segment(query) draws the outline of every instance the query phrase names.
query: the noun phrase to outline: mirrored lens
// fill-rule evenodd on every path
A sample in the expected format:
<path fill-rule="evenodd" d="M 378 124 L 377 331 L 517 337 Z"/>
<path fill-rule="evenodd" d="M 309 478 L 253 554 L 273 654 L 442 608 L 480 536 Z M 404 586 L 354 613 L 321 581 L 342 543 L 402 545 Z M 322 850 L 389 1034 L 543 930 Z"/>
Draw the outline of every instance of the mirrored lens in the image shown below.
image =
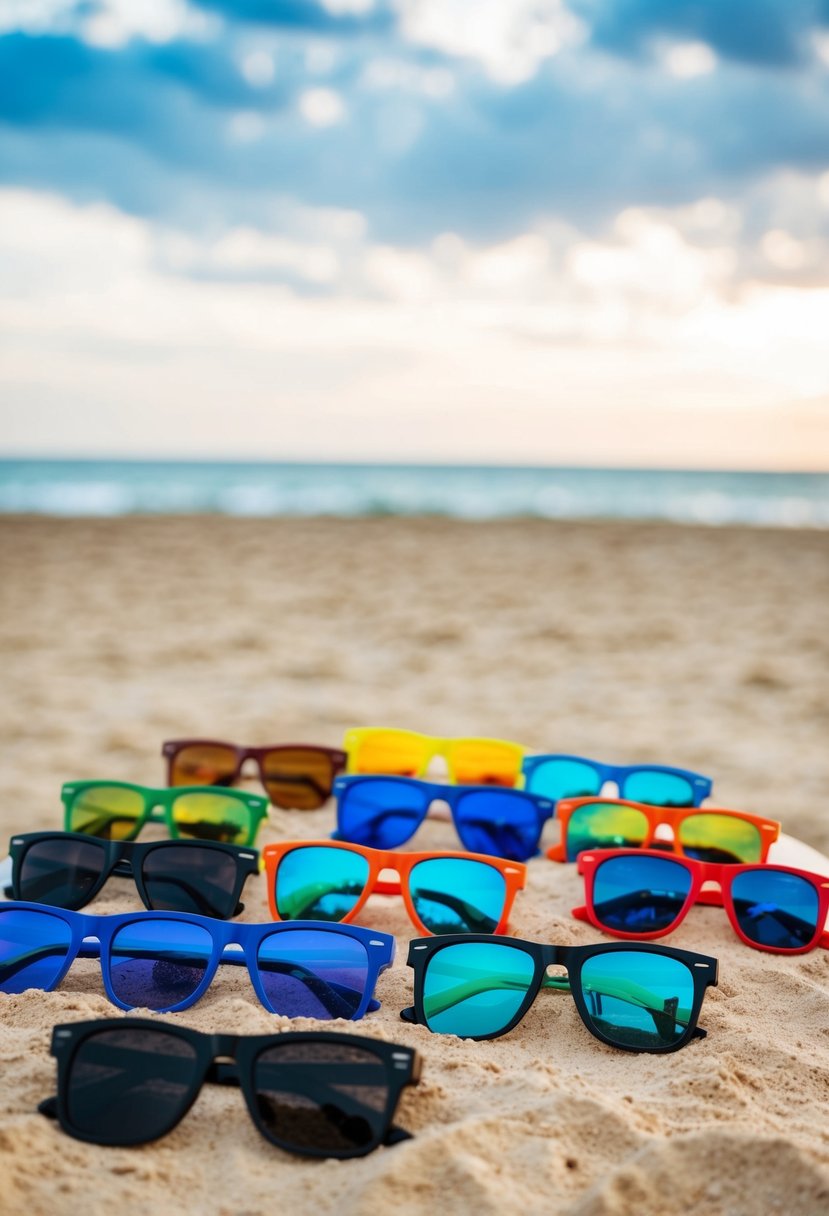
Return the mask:
<path fill-rule="evenodd" d="M 364 891 L 369 875 L 369 864 L 365 857 L 349 850 L 316 846 L 293 849 L 282 858 L 276 871 L 275 884 L 276 906 L 282 920 L 307 919 L 341 922 L 353 909 Z"/>
<path fill-rule="evenodd" d="M 77 1131 L 107 1144 L 133 1144 L 157 1138 L 171 1129 L 184 1114 L 191 1100 L 196 1078 L 196 1052 L 193 1046 L 161 1029 L 104 1030 L 85 1040 L 73 1056 L 68 1083 L 67 1101 L 69 1121 Z"/>
<path fill-rule="evenodd" d="M 150 907 L 154 910 L 185 912 L 226 919 L 234 915 L 236 910 L 235 892 L 237 883 L 237 864 L 234 856 L 221 850 L 184 842 L 174 841 L 161 844 L 147 853 L 143 859 L 142 876 Z"/>
<path fill-rule="evenodd" d="M 315 809 L 323 805 L 331 794 L 334 773 L 332 761 L 328 754 L 313 748 L 281 748 L 264 754 L 261 763 L 261 771 L 263 783 L 272 803 L 283 808 Z"/>
<path fill-rule="evenodd" d="M 285 1146 L 319 1154 L 361 1152 L 379 1141 L 385 1128 L 389 1091 L 386 1067 L 380 1058 L 365 1048 L 345 1044 L 296 1042 L 268 1048 L 257 1059 L 254 1071 L 258 1122 L 268 1136 Z"/>
<path fill-rule="evenodd" d="M 455 805 L 454 818 L 457 831 L 464 846 L 468 851 L 493 855 L 517 861 L 525 861 L 537 852 L 541 831 L 539 811 L 531 799 L 517 793 L 504 790 L 471 791 L 460 796 Z"/>
<path fill-rule="evenodd" d="M 566 847 L 567 860 L 575 861 L 581 851 L 591 848 L 636 847 L 644 844 L 648 834 L 648 818 L 644 813 L 634 808 L 605 803 L 596 802 L 575 809 L 571 815 L 567 826 Z"/>
<path fill-rule="evenodd" d="M 613 950 L 589 958 L 581 969 L 581 983 L 590 1023 L 610 1040 L 621 1046 L 640 1049 L 663 1049 L 677 1042 L 685 1034 L 693 1013 L 694 997 L 693 975 L 686 965 L 671 957 L 640 951 Z"/>
<path fill-rule="evenodd" d="M 148 918 L 127 925 L 115 934 L 112 943 L 109 978 L 113 993 L 125 1006 L 144 1007 L 159 1011 L 168 1010 L 188 1000 L 203 982 L 212 952 L 212 937 L 202 925 Z"/>
<path fill-rule="evenodd" d="M 260 945 L 257 958 L 260 979 L 270 1011 L 291 1017 L 308 1017 L 320 1019 L 352 1018 L 360 1005 L 367 987 L 369 967 L 366 949 L 360 941 L 345 934 L 331 931 L 289 928 L 266 936 Z"/>
<path fill-rule="evenodd" d="M 376 779 L 356 782 L 345 787 L 338 800 L 338 834 L 344 840 L 380 849 L 393 849 L 409 840 L 425 817 L 429 802 L 429 794 L 418 786 L 399 781 Z"/>
<path fill-rule="evenodd" d="M 700 860 L 727 864 L 740 862 L 749 863 L 761 860 L 762 842 L 760 828 L 748 821 L 722 813 L 701 813 L 685 819 L 679 826 L 678 837 L 687 856 Z"/>
<path fill-rule="evenodd" d="M 118 840 L 132 840 L 137 835 L 145 804 L 144 796 L 141 792 L 112 785 L 97 785 L 80 790 L 70 803 L 65 825 L 67 829 L 105 839 Z"/>
<path fill-rule="evenodd" d="M 458 784 L 486 784 L 509 787 L 515 785 L 520 773 L 522 750 L 517 747 L 486 739 L 463 739 L 450 742 L 448 746 L 453 777 Z"/>
<path fill-rule="evenodd" d="M 620 792 L 623 797 L 651 805 L 670 807 L 684 807 L 694 805 L 694 787 L 686 778 L 672 774 L 653 770 L 642 769 L 625 776 Z"/>
<path fill-rule="evenodd" d="M 170 770 L 170 786 L 191 785 L 223 785 L 232 784 L 235 779 L 238 763 L 236 749 L 230 746 L 209 744 L 192 744 L 181 749 L 174 755 Z"/>
<path fill-rule="evenodd" d="M 71 932 L 67 923 L 58 917 L 37 911 L 0 909 L 0 993 L 17 994 L 31 988 L 51 990 L 70 952 Z"/>
<path fill-rule="evenodd" d="M 603 861 L 595 871 L 593 886 L 593 902 L 595 915 L 602 925 L 611 930 L 628 933 L 650 933 L 666 929 L 675 921 L 681 912 L 691 888 L 692 878 L 688 870 L 679 863 L 670 859 L 620 856 Z"/>
<path fill-rule="evenodd" d="M 429 752 L 429 742 L 414 735 L 392 731 L 377 730 L 362 736 L 351 752 L 350 771 L 354 773 L 374 773 L 414 777 L 422 774 L 428 762 Z"/>
<path fill-rule="evenodd" d="M 23 855 L 19 869 L 19 891 L 17 897 L 22 900 L 77 910 L 87 903 L 105 868 L 105 849 L 93 840 L 74 840 L 65 836 L 57 836 L 52 839 L 38 841 L 28 847 Z"/>
<path fill-rule="evenodd" d="M 517 947 L 500 943 L 477 943 L 471 942 L 447 946 L 437 951 L 428 961 L 423 988 L 423 1006 L 426 1023 L 433 1032 L 454 1034 L 464 1037 L 485 1037 L 498 1034 L 511 1024 L 518 1014 L 533 982 L 535 968 L 531 956 Z"/>
<path fill-rule="evenodd" d="M 591 765 L 581 761 L 566 759 L 550 759 L 534 767 L 526 785 L 528 791 L 556 800 L 565 797 L 589 796 L 600 792 L 602 784 L 600 773 Z"/>
<path fill-rule="evenodd" d="M 502 916 L 506 895 L 506 879 L 492 866 L 482 862 L 461 858 L 436 858 L 419 862 L 411 869 L 409 883 L 410 894 L 417 914 L 424 927 L 433 934 L 459 933 L 491 933 L 495 931 Z"/>
<path fill-rule="evenodd" d="M 735 875 L 731 888 L 731 895 L 737 920 L 743 932 L 751 941 L 779 950 L 798 949 L 812 944 L 818 932 L 819 895 L 816 887 L 808 880 L 797 875 L 765 868 Z"/>
<path fill-rule="evenodd" d="M 172 811 L 173 820 L 180 836 L 241 845 L 252 844 L 253 809 L 244 801 L 224 793 L 208 793 L 198 792 L 178 795 L 174 800 Z"/>

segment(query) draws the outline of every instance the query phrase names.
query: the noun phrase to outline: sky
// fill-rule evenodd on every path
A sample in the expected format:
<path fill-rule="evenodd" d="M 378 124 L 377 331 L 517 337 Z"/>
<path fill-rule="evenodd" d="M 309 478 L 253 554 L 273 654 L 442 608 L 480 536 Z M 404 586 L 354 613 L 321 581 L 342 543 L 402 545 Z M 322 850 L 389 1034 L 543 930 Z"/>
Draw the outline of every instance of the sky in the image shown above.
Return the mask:
<path fill-rule="evenodd" d="M 829 0 L 3 0 L 0 4 L 0 454 L 374 460 L 798 469 L 829 469 Z"/>

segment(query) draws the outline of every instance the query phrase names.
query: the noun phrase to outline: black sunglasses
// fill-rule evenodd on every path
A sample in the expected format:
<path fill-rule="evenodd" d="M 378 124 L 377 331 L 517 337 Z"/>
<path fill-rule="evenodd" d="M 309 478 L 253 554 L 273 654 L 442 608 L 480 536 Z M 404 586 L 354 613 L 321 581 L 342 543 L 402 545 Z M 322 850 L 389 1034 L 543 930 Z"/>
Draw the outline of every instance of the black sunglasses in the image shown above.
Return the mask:
<path fill-rule="evenodd" d="M 360 1036 L 331 1032 L 298 1032 L 252 1036 L 213 1034 L 141 1018 L 116 1018 L 55 1026 L 50 1050 L 58 1063 L 57 1094 L 38 1105 L 39 1113 L 57 1119 L 62 1129 L 74 1138 L 101 1145 L 132 1146 L 155 1140 L 169 1133 L 188 1112 L 205 1082 L 239 1086 L 253 1122 L 266 1139 L 290 1152 L 304 1156 L 344 1158 L 363 1156 L 382 1144 L 389 1145 L 411 1138 L 408 1132 L 391 1124 L 403 1087 L 419 1083 L 421 1061 L 412 1049 Z"/>
<path fill-rule="evenodd" d="M 98 894 L 109 876 L 132 877 L 146 909 L 189 912 L 226 920 L 242 911 L 244 905 L 239 902 L 246 878 L 259 872 L 259 853 L 254 849 L 217 842 L 169 840 L 142 843 L 96 839 L 80 833 L 48 831 L 13 836 L 9 848 L 12 864 L 11 886 L 5 893 L 15 899 L 75 910 L 84 907 Z"/>

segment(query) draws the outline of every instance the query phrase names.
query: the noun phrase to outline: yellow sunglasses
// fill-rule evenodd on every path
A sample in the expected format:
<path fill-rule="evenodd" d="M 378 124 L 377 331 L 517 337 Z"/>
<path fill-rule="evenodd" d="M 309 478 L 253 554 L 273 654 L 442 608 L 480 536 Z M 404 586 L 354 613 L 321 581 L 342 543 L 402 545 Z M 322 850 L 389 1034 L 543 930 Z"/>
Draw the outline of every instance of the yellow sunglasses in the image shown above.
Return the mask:
<path fill-rule="evenodd" d="M 344 748 L 347 754 L 347 772 L 351 774 L 384 774 L 422 778 L 434 757 L 440 756 L 445 759 L 450 781 L 460 784 L 486 784 L 513 787 L 521 780 L 521 763 L 527 749 L 521 745 L 510 741 L 486 738 L 441 738 L 401 729 L 367 727 L 350 729 L 345 733 Z"/>

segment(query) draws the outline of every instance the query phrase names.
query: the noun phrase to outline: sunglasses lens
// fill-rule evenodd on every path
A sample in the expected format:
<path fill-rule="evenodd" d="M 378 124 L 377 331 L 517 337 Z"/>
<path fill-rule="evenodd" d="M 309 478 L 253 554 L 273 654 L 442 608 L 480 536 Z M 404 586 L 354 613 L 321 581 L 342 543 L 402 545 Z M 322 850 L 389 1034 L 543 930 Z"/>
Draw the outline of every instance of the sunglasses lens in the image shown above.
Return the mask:
<path fill-rule="evenodd" d="M 361 942 L 345 933 L 323 930 L 288 929 L 266 936 L 260 945 L 257 958 L 260 982 L 270 1011 L 288 1017 L 308 1017 L 320 1019 L 352 1018 L 362 1002 L 368 982 L 369 965 L 366 949 Z"/>
<path fill-rule="evenodd" d="M 334 773 L 331 758 L 325 753 L 312 748 L 281 748 L 265 754 L 262 760 L 262 771 L 263 783 L 272 803 L 285 809 L 316 809 L 322 806 L 331 794 Z"/>
<path fill-rule="evenodd" d="M 693 974 L 686 965 L 671 957 L 642 951 L 612 950 L 589 958 L 581 969 L 581 983 L 589 1025 L 617 1045 L 642 1050 L 665 1048 L 677 1042 L 685 1034 L 693 1012 L 694 1000 Z"/>
<path fill-rule="evenodd" d="M 756 825 L 735 816 L 712 813 L 701 813 L 687 818 L 679 825 L 678 836 L 686 855 L 697 860 L 719 863 L 753 863 L 761 860 L 762 842 L 760 830 Z"/>
<path fill-rule="evenodd" d="M 538 847 L 541 830 L 538 811 L 534 803 L 523 795 L 504 790 L 470 792 L 459 797 L 455 807 L 455 825 L 463 845 L 468 851 L 493 855 L 517 861 L 523 861 L 534 855 Z"/>
<path fill-rule="evenodd" d="M 199 793 L 180 794 L 173 803 L 172 816 L 178 832 L 182 837 L 243 845 L 251 843 L 252 815 L 250 806 L 244 801 L 223 793 Z"/>
<path fill-rule="evenodd" d="M 175 841 L 159 845 L 145 855 L 142 867 L 142 876 L 150 907 L 154 910 L 194 913 L 226 920 L 234 914 L 236 906 L 234 899 L 237 881 L 237 869 L 235 857 L 221 850 Z"/>
<path fill-rule="evenodd" d="M 284 1147 L 316 1155 L 337 1154 L 359 1154 L 379 1142 L 384 1132 L 389 1098 L 388 1074 L 383 1060 L 363 1047 L 320 1042 L 294 1042 L 269 1048 L 256 1059 L 254 1081 L 259 1125 L 267 1136 Z"/>
<path fill-rule="evenodd" d="M 651 805 L 670 807 L 685 807 L 694 805 L 694 788 L 688 780 L 676 775 L 652 770 L 642 769 L 630 774 L 625 778 L 621 792 L 623 797 Z"/>
<path fill-rule="evenodd" d="M 763 869 L 736 875 L 732 883 L 731 892 L 736 918 L 743 933 L 752 941 L 779 950 L 797 949 L 810 945 L 817 935 L 819 902 L 818 892 L 810 881 L 797 875 Z"/>
<path fill-rule="evenodd" d="M 684 866 L 667 858 L 634 857 L 620 856 L 603 861 L 596 869 L 593 886 L 593 901 L 594 911 L 599 922 L 609 930 L 630 933 L 650 933 L 667 929 L 679 915 L 691 888 L 691 876 Z"/>
<path fill-rule="evenodd" d="M 424 769 L 428 756 L 428 745 L 426 741 L 404 733 L 377 730 L 362 736 L 352 751 L 350 772 L 367 774 L 373 773 L 414 777 Z"/>
<path fill-rule="evenodd" d="M 588 796 L 599 793 L 602 784 L 600 774 L 591 766 L 578 761 L 561 759 L 552 759 L 537 765 L 528 779 L 526 787 L 528 791 L 544 796 L 554 801 L 560 798 Z"/>
<path fill-rule="evenodd" d="M 68 924 L 60 918 L 43 912 L 10 909 L 0 911 L 0 992 L 14 994 L 33 988 L 48 990 L 52 988 L 64 964 L 70 948 L 71 932 Z"/>
<path fill-rule="evenodd" d="M 465 1037 L 490 1037 L 503 1031 L 518 1015 L 533 981 L 535 967 L 530 955 L 516 947 L 500 943 L 470 943 L 447 946 L 437 951 L 428 961 L 423 988 L 423 1005 L 426 1024 L 435 1033 L 449 1033 Z"/>
<path fill-rule="evenodd" d="M 100 785 L 81 790 L 70 804 L 66 825 L 66 829 L 105 839 L 118 840 L 133 839 L 137 833 L 139 823 L 144 811 L 144 797 L 139 791 L 106 785 Z"/>
<path fill-rule="evenodd" d="M 338 834 L 343 840 L 381 849 L 393 849 L 409 840 L 424 818 L 428 807 L 428 796 L 421 788 L 397 781 L 376 779 L 358 782 L 346 786 L 338 799 Z"/>
<path fill-rule="evenodd" d="M 567 828 L 566 848 L 567 860 L 574 861 L 583 850 L 590 848 L 642 846 L 648 835 L 648 819 L 644 813 L 633 808 L 598 802 L 576 808 L 571 815 Z"/>
<path fill-rule="evenodd" d="M 460 740 L 451 744 L 451 757 L 454 779 L 460 784 L 487 784 L 510 787 L 515 785 L 520 773 L 522 754 L 520 748 L 505 745 L 490 740 Z"/>
<path fill-rule="evenodd" d="M 506 879 L 494 867 L 482 862 L 466 859 L 437 858 L 418 862 L 411 871 L 409 882 L 410 893 L 417 915 L 428 931 L 434 934 L 459 933 L 494 933 L 502 916 L 506 894 Z"/>
<path fill-rule="evenodd" d="M 147 918 L 133 922 L 117 932 L 112 939 L 110 967 L 110 982 L 113 993 L 126 1007 L 144 1007 L 159 1011 L 169 1010 L 188 1000 L 203 982 L 212 951 L 211 934 L 201 925 Z"/>
<path fill-rule="evenodd" d="M 193 744 L 180 749 L 173 757 L 170 774 L 170 786 L 191 785 L 220 785 L 231 784 L 235 777 L 238 763 L 235 749 L 227 746 L 207 744 Z"/>
<path fill-rule="evenodd" d="M 282 920 L 306 919 L 338 922 L 343 920 L 355 906 L 364 890 L 369 877 L 369 863 L 362 855 L 345 849 L 314 846 L 293 849 L 280 860 L 275 879 L 275 896 L 278 913 Z"/>
<path fill-rule="evenodd" d="M 73 1057 L 68 1082 L 67 1103 L 69 1120 L 74 1130 L 104 1144 L 134 1144 L 158 1138 L 174 1127 L 188 1108 L 196 1078 L 196 1050 L 189 1043 L 160 1029 L 126 1029 L 102 1031 L 84 1040 Z"/>
<path fill-rule="evenodd" d="M 34 843 L 25 850 L 19 870 L 19 899 L 27 901 L 74 909 L 82 907 L 88 900 L 90 893 L 98 882 L 105 865 L 105 855 L 103 847 L 92 839 L 83 841 L 61 836 Z"/>

